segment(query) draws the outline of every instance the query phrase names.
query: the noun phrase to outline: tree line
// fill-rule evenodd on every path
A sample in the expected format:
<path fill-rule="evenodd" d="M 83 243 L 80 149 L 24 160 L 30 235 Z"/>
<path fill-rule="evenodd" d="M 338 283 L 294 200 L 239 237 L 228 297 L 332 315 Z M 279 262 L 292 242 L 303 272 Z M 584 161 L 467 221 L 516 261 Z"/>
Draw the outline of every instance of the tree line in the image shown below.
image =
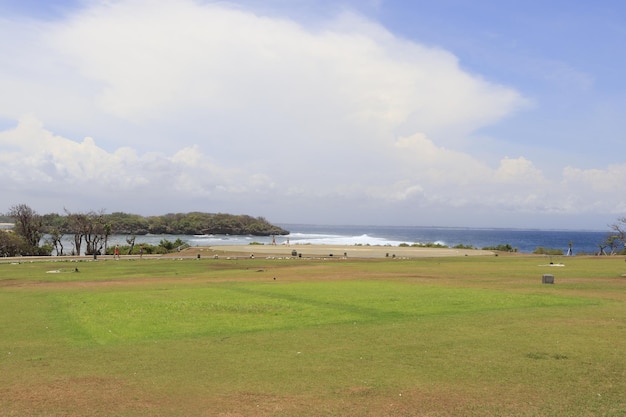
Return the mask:
<path fill-rule="evenodd" d="M 73 252 L 77 254 L 84 253 L 88 255 L 106 253 L 109 236 L 122 234 L 132 236 L 127 241 L 132 248 L 135 236 L 149 234 L 219 234 L 264 236 L 289 234 L 287 230 L 272 224 L 262 217 L 254 217 L 247 215 L 236 215 L 220 213 L 215 214 L 198 212 L 184 213 L 173 213 L 157 216 L 144 216 L 120 212 L 109 213 L 92 211 L 81 213 L 70 212 L 66 210 L 64 214 L 53 213 L 41 215 L 26 204 L 13 205 L 0 219 L 11 221 L 14 225 L 11 233 L 0 232 L 0 256 L 35 255 L 50 255 L 53 251 L 60 255 L 65 254 L 64 239 L 69 236 L 72 240 Z"/>

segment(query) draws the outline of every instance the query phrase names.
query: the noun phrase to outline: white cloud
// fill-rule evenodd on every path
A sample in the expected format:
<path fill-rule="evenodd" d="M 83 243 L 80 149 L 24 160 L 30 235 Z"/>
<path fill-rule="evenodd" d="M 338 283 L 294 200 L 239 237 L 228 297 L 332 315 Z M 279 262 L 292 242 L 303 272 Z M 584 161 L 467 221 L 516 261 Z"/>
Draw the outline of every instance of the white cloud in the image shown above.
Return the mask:
<path fill-rule="evenodd" d="M 525 184 L 532 184 L 533 186 L 537 186 L 545 182 L 543 175 L 540 170 L 536 168 L 532 162 L 523 157 L 520 157 L 516 159 L 505 157 L 500 163 L 500 165 L 495 173 L 495 179 L 499 182 L 512 184 L 517 183 L 522 185 Z"/>
<path fill-rule="evenodd" d="M 441 185 L 449 184 L 464 185 L 470 182 L 474 182 L 478 179 L 484 180 L 489 178 L 490 173 L 487 166 L 467 154 L 438 146 L 423 134 L 417 134 L 410 137 L 399 138 L 395 145 L 397 156 L 404 162 L 401 166 L 408 170 L 407 175 L 426 180 L 430 183 Z"/>
<path fill-rule="evenodd" d="M 58 106 L 37 106 L 36 114 L 46 122 L 68 107 L 76 119 L 101 119 L 95 123 L 115 120 L 148 129 L 163 125 L 175 132 L 176 124 L 197 133 L 204 132 L 206 142 L 220 143 L 220 136 L 245 141 L 252 132 L 268 133 L 266 141 L 284 144 L 285 136 L 313 138 L 324 143 L 357 140 L 341 131 L 376 130 L 384 135 L 403 125 L 405 129 L 441 134 L 438 140 L 453 140 L 452 133 L 467 132 L 499 118 L 522 105 L 523 101 L 516 91 L 486 82 L 463 72 L 453 54 L 396 38 L 380 26 L 350 14 L 343 15 L 325 28 L 311 30 L 289 20 L 260 17 L 246 11 L 212 3 L 201 5 L 192 1 L 157 1 L 129 0 L 96 4 L 61 23 L 36 28 L 40 44 L 21 52 L 25 60 L 37 56 L 33 77 L 24 80 L 21 73 L 13 74 L 13 78 L 60 101 Z M 0 103 L 0 111 L 10 113 L 8 103 Z M 33 102 L 23 103 L 24 111 L 30 111 Z M 174 139 L 160 133 L 159 140 L 170 141 Z M 142 144 L 151 138 L 134 138 Z M 58 88 L 45 92 L 50 83 Z"/>
<path fill-rule="evenodd" d="M 161 154 L 149 153 L 138 155 L 135 150 L 127 147 L 120 148 L 111 153 L 99 147 L 93 139 L 88 137 L 79 143 L 53 134 L 45 129 L 40 122 L 32 117 L 21 118 L 17 128 L 0 133 L 0 145 L 4 149 L 13 150 L 0 155 L 2 166 L 0 170 L 5 177 L 12 178 L 17 184 L 26 182 L 41 183 L 42 187 L 51 187 L 66 192 L 68 187 L 79 186 L 84 188 L 80 192 L 119 191 L 135 192 L 148 191 L 155 194 L 175 191 L 208 194 L 214 188 L 230 182 L 245 182 L 246 174 L 232 170 L 224 169 L 215 164 L 196 147 L 184 148 L 170 157 Z"/>
<path fill-rule="evenodd" d="M 626 183 L 623 181 L 626 176 L 626 164 L 609 165 L 606 169 L 582 169 L 566 166 L 563 171 L 563 178 L 564 186 L 571 187 L 579 187 L 598 192 L 607 193 L 612 193 L 624 195 L 626 192 Z"/>
<path fill-rule="evenodd" d="M 17 204 L 26 195 L 55 193 L 85 204 L 151 213 L 197 209 L 249 212 L 266 216 L 293 216 L 285 220 L 332 222 L 334 212 L 364 206 L 362 221 L 376 222 L 375 209 L 395 207 L 406 216 L 413 207 L 498 207 L 538 210 L 556 182 L 545 179 L 540 168 L 524 157 L 502 159 L 496 168 L 466 152 L 472 131 L 499 120 L 527 104 L 518 91 L 464 72 L 452 53 L 399 38 L 379 25 L 354 14 L 342 14 L 332 21 L 312 28 L 284 18 L 261 17 L 249 11 L 219 3 L 201 3 L 190 0 L 121 0 L 113 2 L 93 2 L 63 20 L 44 24 L 2 21 L 0 36 L 16 40 L 1 45 L 0 118 L 19 121 L 17 127 L 0 133 L 0 174 L 6 179 L 0 189 Z M 574 193 L 572 184 L 598 174 L 565 170 L 561 194 Z M 590 186 L 590 195 L 606 191 Z"/>

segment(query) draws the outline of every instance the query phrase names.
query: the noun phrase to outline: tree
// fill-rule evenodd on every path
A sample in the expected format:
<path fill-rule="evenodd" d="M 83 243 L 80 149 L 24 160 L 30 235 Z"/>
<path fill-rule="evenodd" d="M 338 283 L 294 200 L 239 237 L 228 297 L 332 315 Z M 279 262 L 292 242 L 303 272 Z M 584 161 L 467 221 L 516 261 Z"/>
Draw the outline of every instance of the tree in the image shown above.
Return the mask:
<path fill-rule="evenodd" d="M 81 250 L 85 227 L 87 220 L 86 216 L 84 214 L 74 213 L 70 213 L 66 208 L 65 211 L 67 214 L 67 227 L 68 233 L 73 234 L 73 241 L 74 249 L 73 253 L 77 255 L 81 255 Z"/>
<path fill-rule="evenodd" d="M 84 231 L 84 237 L 86 245 L 85 254 L 88 255 L 99 254 L 103 253 L 103 247 L 108 241 L 108 235 L 111 231 L 107 226 L 103 212 L 98 212 L 100 213 L 91 212 L 86 215 L 87 221 Z"/>
<path fill-rule="evenodd" d="M 626 246 L 626 217 L 622 217 L 617 219 L 616 223 L 610 225 L 612 232 L 607 240 L 611 248 L 613 252 L 613 245 L 618 246 Z"/>
<path fill-rule="evenodd" d="M 112 227 L 111 223 L 106 223 L 104 226 L 105 237 L 104 242 L 104 253 L 108 252 L 107 251 L 108 245 L 108 239 L 112 232 Z"/>
<path fill-rule="evenodd" d="M 11 257 L 21 255 L 27 253 L 29 248 L 24 238 L 11 231 L 0 230 L 0 257 Z"/>
<path fill-rule="evenodd" d="M 128 255 L 131 255 L 134 247 L 135 246 L 135 242 L 136 236 L 134 235 L 131 237 L 126 237 L 126 242 L 127 242 L 129 246 Z"/>
<path fill-rule="evenodd" d="M 21 204 L 17 205 L 13 205 L 7 214 L 15 220 L 15 232 L 24 238 L 29 246 L 35 248 L 39 247 L 39 243 L 42 235 L 42 218 L 31 208 L 25 204 Z"/>
<path fill-rule="evenodd" d="M 84 240 L 85 246 L 85 254 L 89 255 L 105 253 L 109 237 L 113 232 L 113 227 L 108 216 L 102 211 L 98 212 L 91 211 L 87 213 L 70 213 L 66 208 L 67 218 L 65 229 L 69 234 L 73 234 L 73 239 L 74 251 L 77 255 L 81 254 L 82 245 Z"/>
<path fill-rule="evenodd" d="M 64 256 L 63 250 L 64 250 L 63 242 L 62 237 L 63 239 L 64 234 L 57 229 L 53 228 L 48 231 L 48 236 L 49 236 L 47 240 L 50 245 L 54 248 L 57 256 Z"/>
<path fill-rule="evenodd" d="M 619 236 L 613 233 L 609 233 L 606 238 L 606 239 L 599 243 L 598 246 L 600 250 L 597 255 L 614 255 L 618 252 L 617 248 L 623 244 L 619 240 Z M 609 248 L 608 252 L 604 249 Z"/>
<path fill-rule="evenodd" d="M 68 214 L 68 228 L 74 236 L 74 243 L 76 254 L 80 254 L 83 240 L 85 244 L 85 254 L 90 255 L 103 253 L 103 248 L 108 242 L 108 238 L 111 233 L 111 227 L 107 222 L 103 211 L 98 212 L 78 213 L 70 213 L 66 211 Z"/>
<path fill-rule="evenodd" d="M 39 246 L 43 232 L 43 226 L 42 217 L 26 204 L 13 205 L 7 214 L 15 220 L 15 225 L 14 229 L 15 233 L 23 239 L 25 244 L 21 248 L 19 254 L 24 255 L 50 255 L 51 251 L 51 247 L 41 247 Z"/>

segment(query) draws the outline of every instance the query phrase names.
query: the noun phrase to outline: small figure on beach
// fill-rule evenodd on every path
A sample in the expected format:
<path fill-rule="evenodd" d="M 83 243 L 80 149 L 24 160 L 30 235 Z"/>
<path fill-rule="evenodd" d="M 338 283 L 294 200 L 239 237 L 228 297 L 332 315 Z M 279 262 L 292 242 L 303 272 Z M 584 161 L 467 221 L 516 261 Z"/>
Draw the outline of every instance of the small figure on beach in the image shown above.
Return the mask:
<path fill-rule="evenodd" d="M 272 237 L 272 245 L 276 245 L 276 242 L 274 234 Z"/>
<path fill-rule="evenodd" d="M 143 253 L 143 246 L 140 246 L 139 252 L 140 258 L 141 260 Z"/>
<path fill-rule="evenodd" d="M 119 249 L 119 245 L 116 244 L 114 250 L 114 259 L 120 259 Z"/>

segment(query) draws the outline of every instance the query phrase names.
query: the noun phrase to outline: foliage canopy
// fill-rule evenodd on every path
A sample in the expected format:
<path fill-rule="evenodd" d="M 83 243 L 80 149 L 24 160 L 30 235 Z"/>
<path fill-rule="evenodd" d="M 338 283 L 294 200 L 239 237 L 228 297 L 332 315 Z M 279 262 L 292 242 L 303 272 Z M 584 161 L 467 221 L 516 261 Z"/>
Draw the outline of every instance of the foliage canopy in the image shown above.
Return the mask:
<path fill-rule="evenodd" d="M 215 214 L 199 212 L 181 213 L 169 213 L 164 215 L 144 217 L 140 215 L 121 212 L 116 212 L 109 214 L 101 214 L 101 222 L 110 225 L 111 234 L 132 234 L 136 235 L 155 234 L 221 234 L 267 236 L 272 235 L 287 235 L 288 231 L 272 224 L 262 217 L 254 217 L 247 215 L 238 215 L 219 213 Z M 46 233 L 55 228 L 64 233 L 71 233 L 68 216 L 56 214 L 47 214 L 43 216 L 43 225 Z"/>
<path fill-rule="evenodd" d="M 132 253 L 134 248 L 134 236 L 149 234 L 220 234 L 266 236 L 275 235 L 287 235 L 288 231 L 272 224 L 262 217 L 253 217 L 248 215 L 216 214 L 199 212 L 183 213 L 170 213 L 165 215 L 144 217 L 139 215 L 120 212 L 108 214 L 103 212 L 73 213 L 67 211 L 64 215 L 53 213 L 40 215 L 24 203 L 12 207 L 4 218 L 14 221 L 14 229 L 8 232 L 2 231 L 0 238 L 0 256 L 35 255 L 50 255 L 54 248 L 55 254 L 64 255 L 63 236 L 72 234 L 75 253 L 83 253 L 81 248 L 84 242 L 84 253 L 88 255 L 108 252 L 108 236 L 119 234 L 133 235 L 129 242 L 128 253 Z M 40 245 L 45 235 L 45 245 Z"/>

